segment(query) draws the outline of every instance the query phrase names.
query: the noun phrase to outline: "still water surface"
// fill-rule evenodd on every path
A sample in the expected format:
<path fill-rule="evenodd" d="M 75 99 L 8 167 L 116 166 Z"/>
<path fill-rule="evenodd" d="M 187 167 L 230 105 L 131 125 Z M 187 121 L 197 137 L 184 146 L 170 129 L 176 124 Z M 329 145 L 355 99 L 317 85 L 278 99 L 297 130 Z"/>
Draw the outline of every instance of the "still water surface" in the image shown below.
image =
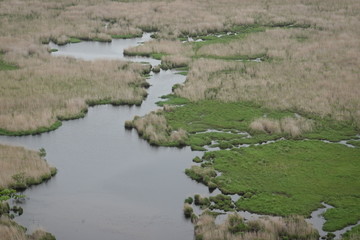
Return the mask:
<path fill-rule="evenodd" d="M 121 106 L 117 107 L 108 105 L 91 107 L 85 118 L 64 122 L 62 126 L 55 131 L 35 136 L 15 137 L 0 136 L 0 142 L 14 145 L 18 145 L 37 150 L 42 147 L 46 148 L 48 162 L 58 168 L 58 174 L 48 182 L 24 191 L 28 198 L 23 205 L 24 214 L 15 220 L 31 230 L 41 226 L 56 236 L 58 240 L 89 240 L 94 239 L 115 240 L 136 240 L 145 239 L 149 240 L 176 239 L 180 240 L 193 239 L 193 225 L 184 219 L 182 209 L 184 199 L 196 193 L 208 193 L 207 188 L 190 180 L 184 173 L 184 169 L 190 166 L 192 158 L 201 153 L 185 148 L 181 149 L 175 148 L 153 147 L 138 137 L 136 131 L 124 130 L 124 122 L 131 119 L 136 115 L 143 115 L 158 107 L 154 104 L 163 95 L 170 93 L 172 85 L 184 82 L 185 78 L 173 71 L 162 71 L 158 74 L 153 74 L 148 81 L 151 85 L 148 91 L 149 95 L 140 107 Z M 54 55 L 67 55 L 90 60 L 101 58 L 123 58 L 118 56 L 124 48 L 135 45 L 140 41 L 149 40 L 145 38 L 133 40 L 129 46 L 129 40 L 117 40 L 112 43 L 85 42 L 58 47 L 59 51 Z M 70 49 L 82 48 L 80 52 Z M 159 63 L 146 59 L 154 64 Z M 107 50 L 99 51 L 103 47 Z"/>

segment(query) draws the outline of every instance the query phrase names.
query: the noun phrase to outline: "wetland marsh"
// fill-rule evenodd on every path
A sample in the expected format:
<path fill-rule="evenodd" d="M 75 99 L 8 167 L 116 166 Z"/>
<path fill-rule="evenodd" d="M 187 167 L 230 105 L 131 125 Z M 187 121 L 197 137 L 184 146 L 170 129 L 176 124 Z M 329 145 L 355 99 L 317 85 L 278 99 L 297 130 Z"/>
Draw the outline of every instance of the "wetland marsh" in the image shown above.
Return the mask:
<path fill-rule="evenodd" d="M 359 6 L 356 0 L 305 1 L 296 4 L 288 0 L 272 1 L 228 0 L 219 2 L 199 1 L 84 1 L 80 3 L 69 0 L 56 2 L 32 0 L 32 5 L 20 0 L 0 2 L 0 79 L 0 135 L 18 135 L 18 137 L 0 136 L 0 144 L 24 146 L 33 150 L 41 149 L 40 160 L 44 166 L 44 147 L 49 163 L 60 171 L 47 183 L 29 188 L 25 193 L 28 197 L 23 204 L 25 214 L 15 219 L 30 230 L 42 226 L 60 239 L 193 239 L 211 240 L 218 239 L 314 239 L 320 237 L 304 219 L 314 224 L 323 238 L 330 231 L 326 238 L 358 239 L 360 175 L 359 98 Z M 254 213 L 277 216 L 247 221 L 229 212 L 237 211 L 247 217 L 260 217 Z M 5 149 L 36 155 L 28 150 L 3 146 L 0 161 L 7 160 Z M 1 178 L 7 180 L 27 173 L 25 168 L 24 173 L 1 172 Z M 39 160 L 23 154 L 22 162 Z M 1 228 L 9 224 L 2 220 Z M 227 215 L 212 219 L 220 213 Z M 324 218 L 313 215 L 320 212 Z"/>

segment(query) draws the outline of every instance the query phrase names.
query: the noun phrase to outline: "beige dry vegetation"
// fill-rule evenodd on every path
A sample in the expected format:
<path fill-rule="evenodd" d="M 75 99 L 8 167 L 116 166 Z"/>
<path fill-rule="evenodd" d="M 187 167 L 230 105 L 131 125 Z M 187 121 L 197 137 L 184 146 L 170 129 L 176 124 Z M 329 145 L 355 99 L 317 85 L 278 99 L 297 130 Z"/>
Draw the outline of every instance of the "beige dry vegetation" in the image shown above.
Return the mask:
<path fill-rule="evenodd" d="M 274 133 L 283 133 L 287 134 L 292 137 L 296 137 L 306 132 L 310 132 L 313 128 L 314 124 L 312 120 L 306 119 L 302 117 L 292 118 L 294 117 L 286 117 L 279 120 L 275 119 L 265 118 L 259 118 L 254 120 L 250 125 L 250 129 L 257 131 L 273 134 Z"/>
<path fill-rule="evenodd" d="M 139 134 L 141 136 L 152 144 L 159 145 L 170 145 L 179 146 L 184 145 L 186 140 L 187 140 L 188 136 L 186 131 L 182 129 L 173 130 L 167 123 L 166 118 L 161 114 L 161 110 L 157 112 L 152 112 L 144 116 L 140 117 L 136 116 L 132 121 L 126 121 L 125 126 L 128 128 L 135 128 Z"/>
<path fill-rule="evenodd" d="M 276 1 L 285 3 L 276 9 L 269 3 L 270 13 L 277 12 L 280 17 L 291 13 L 296 17 L 306 16 L 312 27 L 304 29 L 269 29 L 264 32 L 249 34 L 243 39 L 226 43 L 206 45 L 200 48 L 196 54 L 206 56 L 219 57 L 267 55 L 271 61 L 259 63 L 238 63 L 204 59 L 197 60 L 192 65 L 185 86 L 176 90 L 176 94 L 190 99 L 194 101 L 211 98 L 226 101 L 252 101 L 273 108 L 281 110 L 285 109 L 331 117 L 338 120 L 348 120 L 360 127 L 360 78 L 359 74 L 360 58 L 360 24 L 359 20 L 360 6 L 359 2 L 353 1 L 343 1 L 339 2 L 331 1 L 304 1 L 295 5 L 291 8 L 283 1 Z M 293 12 L 296 7 L 297 13 Z"/>
<path fill-rule="evenodd" d="M 317 231 L 301 217 L 296 217 L 282 218 L 278 217 L 274 218 L 265 218 L 246 222 L 247 227 L 246 228 L 240 215 L 235 214 L 229 215 L 226 221 L 221 224 L 215 224 L 215 219 L 212 215 L 204 214 L 197 219 L 195 230 L 195 234 L 198 238 L 196 239 L 209 240 L 253 240 L 257 239 L 270 240 L 277 240 L 286 237 L 290 239 L 304 239 L 313 240 L 318 239 Z M 237 225 L 241 233 L 235 233 Z"/>
<path fill-rule="evenodd" d="M 11 38 L 0 38 L 0 45 L 5 52 L 4 58 L 10 62 L 16 62 L 21 68 L 13 71 L 0 71 L 1 86 L 0 91 L 0 128 L 12 131 L 35 130 L 40 127 L 47 127 L 55 123 L 59 119 L 75 117 L 87 108 L 86 100 L 95 100 L 107 99 L 111 102 L 140 103 L 146 95 L 145 89 L 140 87 L 146 80 L 140 75 L 146 68 L 138 64 L 119 61 L 112 61 L 102 60 L 90 62 L 61 57 L 57 58 L 51 57 L 42 46 L 29 45 L 24 41 L 20 41 L 10 44 Z"/>
<path fill-rule="evenodd" d="M 134 89 L 125 88 L 124 92 L 116 87 L 111 89 L 101 86 L 102 94 L 88 89 L 78 94 L 65 95 L 66 101 L 60 100 L 52 91 L 58 91 L 57 87 L 46 87 L 47 93 L 36 99 L 31 97 L 38 93 L 41 84 L 49 82 L 47 78 L 56 79 L 63 78 L 67 80 L 65 85 L 78 85 L 78 78 L 87 79 L 90 75 L 91 83 L 81 84 L 90 86 L 95 78 L 99 81 L 106 79 L 108 84 L 113 84 L 106 76 L 113 78 L 114 69 L 106 63 L 83 64 L 79 61 L 52 59 L 46 54 L 43 48 L 39 54 L 40 42 L 51 40 L 64 43 L 71 37 L 109 40 L 110 35 L 141 34 L 141 29 L 150 31 L 159 30 L 158 35 L 162 38 L 173 39 L 180 35 L 196 35 L 228 30 L 234 25 L 245 24 L 278 25 L 291 22 L 311 25 L 310 29 L 277 29 L 269 30 L 264 33 L 251 34 L 244 40 L 200 48 L 198 54 L 218 56 L 245 55 L 263 53 L 280 60 L 258 64 L 248 64 L 243 72 L 223 73 L 217 74 L 216 78 L 206 75 L 215 68 L 221 70 L 229 68 L 228 63 L 198 60 L 194 63 L 186 85 L 183 89 L 178 89 L 177 94 L 195 100 L 211 97 L 225 101 L 251 100 L 276 109 L 288 109 L 319 114 L 323 116 L 329 115 L 337 119 L 351 119 L 359 125 L 360 114 L 358 97 L 359 93 L 359 42 L 360 36 L 359 19 L 360 5 L 357 0 L 322 0 L 294 2 L 290 0 L 265 1 L 259 0 L 234 0 L 212 1 L 206 0 L 144 1 L 124 2 L 105 0 L 98 1 L 90 0 L 81 1 L 67 0 L 58 1 L 22 0 L 5 0 L 0 2 L 0 49 L 6 52 L 4 59 L 20 66 L 19 70 L 1 73 L 2 85 L 6 92 L 16 91 L 16 98 L 24 99 L 25 105 L 13 103 L 17 108 L 13 117 L 9 115 L 12 110 L 6 111 L 0 122 L 0 126 L 9 130 L 26 129 L 47 125 L 54 121 L 58 114 L 71 115 L 84 107 L 84 100 L 90 94 L 98 97 L 135 98 L 138 102 L 144 91 L 134 93 Z M 160 52 L 174 55 L 165 58 L 171 66 L 188 64 L 192 49 L 175 41 L 162 40 L 131 51 Z M 18 81 L 29 78 L 43 81 L 32 81 L 39 87 L 28 92 L 21 93 L 28 83 Z M 27 106 L 28 101 L 44 105 L 44 97 L 52 104 L 42 107 Z M 102 69 L 104 77 L 99 77 L 100 73 L 91 71 L 92 68 Z M 54 105 L 61 106 L 59 110 L 54 110 Z M 220 88 L 214 94 L 213 88 Z M 128 77 L 121 75 L 118 79 Z"/>
<path fill-rule="evenodd" d="M 44 159 L 40 157 L 38 152 L 28 150 L 22 147 L 18 147 L 2 145 L 0 143 L 0 170 L 1 168 L 0 177 L 0 189 L 6 188 L 10 187 L 16 183 L 12 176 L 18 174 L 23 173 L 25 178 L 32 178 L 36 180 L 41 179 L 45 176 L 50 176 L 52 173 L 52 168 Z"/>
<path fill-rule="evenodd" d="M 136 55 L 151 56 L 151 54 L 159 54 L 163 55 L 161 58 L 162 61 L 161 64 L 163 68 L 171 68 L 187 66 L 191 61 L 191 57 L 194 53 L 191 45 L 187 45 L 183 44 L 179 41 L 161 40 L 152 40 L 141 45 L 134 47 L 129 48 L 124 51 L 124 54 L 129 55 Z"/>
<path fill-rule="evenodd" d="M 127 54 L 132 54 L 132 55 L 136 54 L 138 55 L 145 54 L 149 55 L 153 53 L 159 53 L 175 55 L 182 55 L 189 56 L 193 54 L 191 46 L 183 44 L 179 41 L 161 40 L 152 40 L 141 45 L 134 47 L 129 48 L 124 51 Z"/>
<path fill-rule="evenodd" d="M 135 1 L 125 2 L 105 0 L 97 1 L 92 0 L 76 1 L 72 0 L 50 1 L 31 0 L 31 5 L 28 1 L 14 0 L 5 0 L 0 3 L 0 12 L 2 16 L 1 35 L 23 36 L 27 34 L 29 38 L 34 38 L 59 40 L 72 36 L 86 38 L 101 37 L 98 35 L 115 35 L 138 34 L 142 30 L 160 30 L 160 36 L 175 37 L 181 34 L 205 34 L 209 32 L 221 31 L 233 24 L 244 24 L 253 23 L 256 15 L 265 14 L 264 5 L 261 1 L 257 2 L 247 0 L 240 3 L 236 0 L 222 1 L 192 1 L 188 0 L 182 1 Z"/>

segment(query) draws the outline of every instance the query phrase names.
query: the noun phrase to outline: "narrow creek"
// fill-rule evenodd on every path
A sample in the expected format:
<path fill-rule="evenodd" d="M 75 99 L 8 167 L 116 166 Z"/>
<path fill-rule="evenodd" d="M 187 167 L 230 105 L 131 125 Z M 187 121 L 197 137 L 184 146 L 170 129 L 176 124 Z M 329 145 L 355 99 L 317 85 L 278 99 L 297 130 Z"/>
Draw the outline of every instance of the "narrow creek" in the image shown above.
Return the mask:
<path fill-rule="evenodd" d="M 107 105 L 91 107 L 85 118 L 63 122 L 62 126 L 55 131 L 35 136 L 13 137 L 0 136 L 0 143 L 23 146 L 35 150 L 44 147 L 47 153 L 47 161 L 58 169 L 58 174 L 48 182 L 31 188 L 25 191 L 27 198 L 23 204 L 24 214 L 14 220 L 31 230 L 41 227 L 54 234 L 59 240 L 122 239 L 126 240 L 193 239 L 193 225 L 183 217 L 183 202 L 186 197 L 197 193 L 208 194 L 207 188 L 189 179 L 184 173 L 184 169 L 190 167 L 192 159 L 199 153 L 191 151 L 189 147 L 181 149 L 150 146 L 147 142 L 139 138 L 136 132 L 125 130 L 124 122 L 131 119 L 136 115 L 143 115 L 157 108 L 155 103 L 163 95 L 170 93 L 173 85 L 184 81 L 185 77 L 173 71 L 162 71 L 157 74 L 152 74 L 149 80 L 151 86 L 148 90 L 149 95 L 140 107 L 114 106 Z M 58 47 L 59 51 L 53 55 L 68 55 L 89 60 L 100 58 L 121 58 L 123 49 L 149 39 L 149 34 L 144 37 L 130 40 L 115 40 L 111 43 L 85 42 Z M 145 61 L 158 64 L 157 60 L 136 58 L 135 61 Z M 107 49 L 100 52 L 100 48 Z"/>
<path fill-rule="evenodd" d="M 56 131 L 34 136 L 12 137 L 0 136 L 0 143 L 21 146 L 36 150 L 46 148 L 48 162 L 58 169 L 58 174 L 48 182 L 32 187 L 25 191 L 27 198 L 23 204 L 24 214 L 15 220 L 30 230 L 42 227 L 56 236 L 58 240 L 70 240 L 113 239 L 136 240 L 143 239 L 152 240 L 167 239 L 180 240 L 193 239 L 193 225 L 183 217 L 183 202 L 186 197 L 201 194 L 206 196 L 219 194 L 218 189 L 210 194 L 206 186 L 194 182 L 184 174 L 184 170 L 192 165 L 192 159 L 203 154 L 192 150 L 188 147 L 184 148 L 153 147 L 138 137 L 136 131 L 125 130 L 124 121 L 133 119 L 135 115 L 141 116 L 158 108 L 155 103 L 163 95 L 170 93 L 173 85 L 185 82 L 185 76 L 180 75 L 175 71 L 161 71 L 157 74 L 152 73 L 148 81 L 151 85 L 146 99 L 140 107 L 102 105 L 89 108 L 87 115 L 82 119 L 67 121 Z M 148 62 L 153 65 L 159 65 L 160 61 L 148 58 L 127 57 L 123 56 L 123 50 L 149 40 L 151 34 L 144 34 L 142 38 L 114 40 L 110 43 L 84 42 L 60 46 L 50 43 L 50 47 L 58 49 L 53 56 L 70 56 L 86 60 L 105 59 L 118 59 L 139 62 Z M 309 221 L 317 228 L 322 236 L 326 234 L 321 229 L 324 222 L 319 213 L 324 212 L 329 206 L 324 204 L 325 208 L 314 211 Z M 261 216 L 245 212 L 238 212 L 247 219 L 255 219 Z M 215 150 L 207 146 L 209 150 Z"/>

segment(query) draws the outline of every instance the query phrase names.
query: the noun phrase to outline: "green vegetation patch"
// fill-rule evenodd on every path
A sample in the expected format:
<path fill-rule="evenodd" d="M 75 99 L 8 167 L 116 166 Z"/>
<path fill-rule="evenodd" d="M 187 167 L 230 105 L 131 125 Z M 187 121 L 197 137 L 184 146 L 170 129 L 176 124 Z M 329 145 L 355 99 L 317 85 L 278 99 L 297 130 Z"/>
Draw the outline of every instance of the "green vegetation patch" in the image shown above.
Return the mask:
<path fill-rule="evenodd" d="M 213 168 L 223 174 L 211 180 L 223 193 L 236 193 L 248 196 L 239 199 L 236 203 L 238 209 L 260 213 L 287 216 L 295 214 L 309 216 L 311 212 L 322 206 L 320 202 L 325 202 L 336 207 L 325 212 L 326 221 L 324 228 L 329 231 L 337 230 L 360 220 L 360 197 L 359 193 L 360 185 L 358 178 L 360 171 L 360 150 L 356 148 L 350 148 L 340 144 L 326 143 L 320 141 L 308 140 L 300 141 L 288 140 L 260 146 L 205 153 L 203 159 L 207 161 L 206 168 Z M 201 170 L 196 172 L 201 174 Z"/>
<path fill-rule="evenodd" d="M 190 101 L 188 99 L 180 97 L 178 97 L 172 94 L 168 94 L 170 95 L 165 95 L 160 98 L 165 99 L 162 101 L 155 102 L 158 106 L 171 105 L 184 105 L 190 103 Z"/>
<path fill-rule="evenodd" d="M 68 41 L 70 43 L 80 43 L 82 40 L 78 38 L 74 37 L 70 37 Z"/>
<path fill-rule="evenodd" d="M 357 147 L 360 147 L 360 141 L 358 140 L 351 140 L 347 142 L 347 143 Z"/>
<path fill-rule="evenodd" d="M 210 207 L 210 209 L 217 209 L 227 211 L 232 211 L 234 210 L 234 206 L 232 200 L 230 196 L 228 196 L 221 194 L 217 194 L 219 195 L 209 197 L 209 199 L 212 204 Z"/>
<path fill-rule="evenodd" d="M 270 119 L 282 119 L 286 117 L 294 117 L 296 113 L 289 111 L 284 111 L 270 110 L 248 102 L 233 102 L 227 103 L 211 100 L 207 100 L 196 102 L 190 102 L 186 99 L 173 95 L 164 96 L 168 101 L 158 103 L 159 105 L 170 104 L 185 104 L 185 105 L 172 111 L 164 113 L 168 123 L 172 128 L 177 129 L 181 128 L 187 131 L 190 135 L 186 143 L 194 149 L 198 149 L 209 144 L 216 139 L 218 145 L 213 145 L 224 149 L 243 144 L 252 144 L 265 142 L 271 140 L 276 140 L 282 137 L 290 139 L 294 138 L 299 139 L 326 139 L 330 141 L 339 141 L 345 139 L 355 138 L 357 132 L 356 128 L 346 122 L 340 122 L 329 119 L 325 119 L 314 116 L 303 116 L 307 119 L 311 119 L 314 123 L 313 130 L 296 137 L 292 137 L 285 133 L 271 133 L 257 132 L 249 128 L 252 121 L 258 118 L 265 116 Z M 210 130 L 227 131 L 225 132 L 208 132 L 209 128 Z M 249 132 L 251 137 L 244 135 L 243 132 Z"/>
<path fill-rule="evenodd" d="M 19 67 L 13 64 L 7 62 L 2 59 L 2 55 L 4 55 L 0 53 L 0 71 L 13 70 L 15 70 L 19 68 Z"/>

